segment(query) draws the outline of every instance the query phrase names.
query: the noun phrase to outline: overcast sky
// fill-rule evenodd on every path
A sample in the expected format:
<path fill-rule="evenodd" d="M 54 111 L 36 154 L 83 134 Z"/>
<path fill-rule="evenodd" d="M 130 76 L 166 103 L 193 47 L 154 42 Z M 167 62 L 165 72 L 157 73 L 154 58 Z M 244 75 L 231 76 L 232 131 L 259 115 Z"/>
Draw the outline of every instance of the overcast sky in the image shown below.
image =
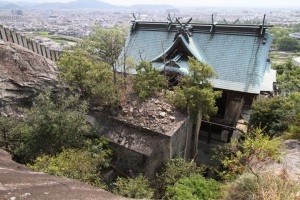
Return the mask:
<path fill-rule="evenodd" d="M 144 4 L 167 4 L 175 6 L 183 6 L 187 7 L 202 6 L 224 6 L 233 7 L 231 6 L 238 7 L 295 7 L 293 8 L 298 7 L 300 8 L 300 0 L 101 0 L 112 4 L 121 5 Z M 8 1 L 16 2 L 20 1 L 35 2 L 41 3 L 46 2 L 69 2 L 73 0 L 5 0 Z"/>

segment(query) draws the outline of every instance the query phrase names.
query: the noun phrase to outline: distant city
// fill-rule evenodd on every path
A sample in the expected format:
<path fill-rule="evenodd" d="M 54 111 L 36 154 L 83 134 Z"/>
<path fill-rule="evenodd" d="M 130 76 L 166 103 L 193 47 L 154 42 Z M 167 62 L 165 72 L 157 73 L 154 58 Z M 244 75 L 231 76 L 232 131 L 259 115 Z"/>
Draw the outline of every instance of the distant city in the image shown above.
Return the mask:
<path fill-rule="evenodd" d="M 168 12 L 175 21 L 175 17 L 180 18 L 183 22 L 193 16 L 193 22 L 208 23 L 212 23 L 212 13 L 214 16 L 214 23 L 219 23 L 258 24 L 262 24 L 264 14 L 266 14 L 265 24 L 271 24 L 275 26 L 283 26 L 288 27 L 300 22 L 300 10 L 290 9 L 271 9 L 262 8 L 258 9 L 236 8 L 211 8 L 207 7 L 199 8 L 182 9 L 167 5 L 135 5 L 126 7 L 124 6 L 117 6 L 93 0 L 85 1 L 80 0 L 69 3 L 45 3 L 41 4 L 27 3 L 17 3 L 13 4 L 8 2 L 0 2 L 0 24 L 7 26 L 15 31 L 23 33 L 36 40 L 49 46 L 49 45 L 56 49 L 60 49 L 73 44 L 77 40 L 71 38 L 81 38 L 90 34 L 93 26 L 100 26 L 106 28 L 110 28 L 116 26 L 129 26 L 133 18 L 132 13 L 135 13 L 139 20 L 146 21 L 167 21 Z M 64 42 L 59 38 L 53 41 L 50 36 L 66 36 Z"/>

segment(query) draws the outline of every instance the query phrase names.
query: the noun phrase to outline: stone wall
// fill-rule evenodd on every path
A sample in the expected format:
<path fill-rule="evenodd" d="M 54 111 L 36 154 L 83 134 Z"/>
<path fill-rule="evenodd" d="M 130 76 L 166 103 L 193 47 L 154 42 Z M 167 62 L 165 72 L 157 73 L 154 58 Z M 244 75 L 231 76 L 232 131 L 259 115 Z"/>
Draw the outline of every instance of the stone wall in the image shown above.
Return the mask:
<path fill-rule="evenodd" d="M 158 169 L 170 159 L 179 157 L 184 158 L 186 148 L 186 137 L 189 125 L 188 118 L 182 122 L 181 126 L 171 135 L 167 135 L 133 125 L 129 123 L 126 123 L 115 118 L 105 116 L 95 113 L 90 113 L 87 120 L 96 127 L 99 135 L 108 138 L 110 145 L 114 152 L 114 165 L 125 174 L 129 175 L 133 174 L 135 175 L 141 173 L 150 178 L 154 177 Z"/>
<path fill-rule="evenodd" d="M 61 52 L 56 50 L 50 49 L 50 48 L 40 44 L 41 43 L 36 42 L 33 40 L 27 38 L 23 35 L 14 31 L 10 30 L 9 28 L 5 27 L 2 25 L 0 25 L 0 40 L 2 40 L 5 42 L 9 42 L 17 44 L 22 46 L 30 50 L 47 58 L 54 61 L 58 60 L 59 56 Z"/>

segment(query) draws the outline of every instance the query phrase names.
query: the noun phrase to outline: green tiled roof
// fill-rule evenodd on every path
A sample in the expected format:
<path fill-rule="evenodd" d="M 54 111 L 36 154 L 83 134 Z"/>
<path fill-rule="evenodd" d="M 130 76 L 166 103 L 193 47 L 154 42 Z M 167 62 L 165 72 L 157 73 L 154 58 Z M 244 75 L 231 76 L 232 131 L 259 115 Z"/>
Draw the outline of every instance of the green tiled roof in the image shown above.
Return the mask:
<path fill-rule="evenodd" d="M 173 47 L 176 42 L 180 39 L 189 50 L 195 58 L 202 62 L 209 64 L 215 71 L 218 77 L 211 80 L 215 88 L 259 94 L 267 66 L 268 53 L 272 43 L 272 35 L 265 33 L 262 35 L 256 32 L 260 29 L 251 27 L 251 34 L 236 31 L 237 26 L 231 28 L 227 26 L 225 31 L 220 31 L 215 33 L 211 33 L 206 31 L 195 31 L 188 42 L 182 37 L 179 36 L 174 42 L 176 31 L 167 31 L 162 29 L 138 28 L 128 37 L 126 48 L 126 55 L 138 63 L 142 60 L 149 61 L 153 61 L 153 66 L 158 69 L 163 70 L 164 66 L 163 62 L 157 62 L 157 59 Z M 165 69 L 184 74 L 188 73 L 188 66 L 185 60 L 178 61 L 179 67 L 173 68 L 169 66 Z M 122 53 L 120 59 L 123 60 Z"/>

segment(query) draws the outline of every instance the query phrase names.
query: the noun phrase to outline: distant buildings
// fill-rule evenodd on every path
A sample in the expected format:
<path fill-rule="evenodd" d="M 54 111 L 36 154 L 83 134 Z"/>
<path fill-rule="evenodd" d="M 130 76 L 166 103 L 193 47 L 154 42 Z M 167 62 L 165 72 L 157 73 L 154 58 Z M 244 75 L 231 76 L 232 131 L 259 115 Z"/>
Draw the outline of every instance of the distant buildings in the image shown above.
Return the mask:
<path fill-rule="evenodd" d="M 297 58 L 293 58 L 293 62 L 295 65 L 300 67 L 300 57 L 295 57 Z"/>
<path fill-rule="evenodd" d="M 289 34 L 289 37 L 295 38 L 299 40 L 300 40 L 300 32 L 295 33 Z"/>
<path fill-rule="evenodd" d="M 14 15 L 21 16 L 23 15 L 23 11 L 21 10 L 11 10 L 11 15 L 16 16 Z"/>

